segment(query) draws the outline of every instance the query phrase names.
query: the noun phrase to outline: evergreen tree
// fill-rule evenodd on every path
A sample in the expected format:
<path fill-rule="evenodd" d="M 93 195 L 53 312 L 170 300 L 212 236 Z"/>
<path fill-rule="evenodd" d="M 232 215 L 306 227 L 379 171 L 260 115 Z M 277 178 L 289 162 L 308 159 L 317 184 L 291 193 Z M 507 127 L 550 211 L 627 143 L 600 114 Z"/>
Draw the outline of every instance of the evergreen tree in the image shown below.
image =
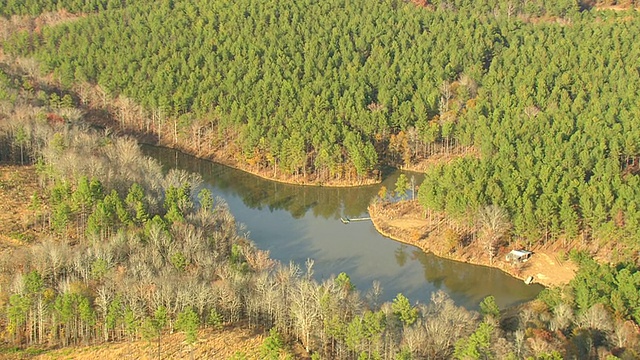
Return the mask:
<path fill-rule="evenodd" d="M 392 304 L 393 313 L 405 326 L 409 326 L 416 322 L 418 318 L 418 311 L 416 308 L 412 307 L 409 301 L 403 294 L 399 293 L 394 300 Z"/>
<path fill-rule="evenodd" d="M 204 211 L 208 212 L 212 210 L 214 203 L 213 197 L 211 192 L 208 188 L 203 188 L 198 194 L 198 200 L 199 198 L 201 208 L 205 210 Z"/>
<path fill-rule="evenodd" d="M 469 338 L 461 339 L 456 342 L 454 355 L 456 359 L 493 359 L 494 357 L 491 351 L 491 335 L 493 331 L 493 326 L 483 321 L 472 335 Z"/>
<path fill-rule="evenodd" d="M 494 296 L 486 296 L 480 304 L 480 310 L 481 314 L 486 318 L 484 319 L 490 318 L 495 320 L 499 320 L 500 310 L 497 304 Z"/>
<path fill-rule="evenodd" d="M 197 340 L 198 333 L 198 329 L 200 325 L 200 320 L 198 314 L 194 311 L 192 307 L 189 307 L 179 313 L 176 322 L 176 328 L 181 331 L 185 334 L 187 344 L 190 346 L 190 357 L 193 358 L 193 347 Z"/>
<path fill-rule="evenodd" d="M 395 184 L 395 193 L 396 197 L 398 197 L 403 200 L 407 198 L 407 191 L 409 190 L 410 186 L 407 178 L 405 174 L 400 174 Z"/>

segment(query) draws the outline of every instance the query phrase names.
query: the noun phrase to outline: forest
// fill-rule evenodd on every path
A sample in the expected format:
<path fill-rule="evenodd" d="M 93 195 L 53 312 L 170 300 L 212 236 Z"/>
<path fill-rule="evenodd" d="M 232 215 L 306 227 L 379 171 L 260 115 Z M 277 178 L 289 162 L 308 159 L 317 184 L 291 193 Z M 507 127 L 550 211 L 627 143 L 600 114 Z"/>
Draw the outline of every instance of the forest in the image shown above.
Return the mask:
<path fill-rule="evenodd" d="M 244 322 L 302 344 L 314 359 L 516 358 L 637 358 L 640 274 L 638 270 L 640 135 L 637 125 L 640 79 L 639 16 L 629 1 L 621 11 L 606 10 L 613 2 L 465 0 L 443 1 L 238 1 L 233 3 L 177 0 L 145 1 L 11 0 L 0 5 L 0 16 L 15 18 L 62 10 L 84 15 L 61 24 L 3 35 L 0 71 L 0 162 L 36 166 L 41 190 L 28 196 L 37 220 L 31 226 L 39 234 L 0 258 L 2 322 L 6 343 L 16 346 L 64 346 L 145 338 L 160 342 L 166 332 L 184 331 L 195 347 L 194 330 Z M 471 227 L 485 209 L 499 209 L 509 224 L 509 239 L 530 244 L 576 240 L 619 251 L 615 264 L 598 264 L 585 254 L 574 252 L 570 255 L 582 268 L 568 287 L 544 290 L 539 299 L 514 310 L 498 309 L 490 296 L 481 303 L 479 313 L 457 307 L 441 292 L 427 304 L 414 304 L 400 293 L 392 303 L 378 304 L 379 288 L 354 289 L 345 273 L 319 283 L 311 279 L 313 265 L 277 264 L 245 238 L 223 202 L 200 190 L 198 176 L 178 171 L 164 174 L 156 163 L 143 156 L 134 141 L 88 129 L 86 111 L 97 103 L 114 112 L 114 126 L 188 146 L 196 152 L 217 152 L 278 176 L 358 183 L 378 178 L 386 166 L 414 168 L 428 162 L 418 197 L 426 212 L 441 211 Z M 50 74 L 53 83 L 41 82 Z"/>
<path fill-rule="evenodd" d="M 17 15 L 27 15 L 36 16 L 46 12 L 51 12 L 59 10 L 63 10 L 73 13 L 93 13 L 110 9 L 119 9 L 135 2 L 135 0 L 44 0 L 6 0 L 0 8 L 0 15 L 6 17 Z"/>
<path fill-rule="evenodd" d="M 460 11 L 427 12 L 399 1 L 346 3 L 342 1 L 324 2 L 223 3 L 163 1 L 159 4 L 139 2 L 120 10 L 108 11 L 65 25 L 46 29 L 36 38 L 24 32 L 4 45 L 8 52 L 22 55 L 33 54 L 42 62 L 45 72 L 53 71 L 64 85 L 81 82 L 97 84 L 109 95 L 132 99 L 153 114 L 146 119 L 132 119 L 124 113 L 122 122 L 150 122 L 139 127 L 195 138 L 196 143 L 205 138 L 229 152 L 239 152 L 247 162 L 279 172 L 298 175 L 312 173 L 321 180 L 337 178 L 353 181 L 357 178 L 373 176 L 371 172 L 383 162 L 399 164 L 431 153 L 456 151 L 460 136 L 455 136 L 456 115 L 464 110 L 467 101 L 476 96 L 477 83 L 506 42 L 499 25 L 485 16 L 468 16 L 474 10 L 462 3 Z M 452 116 L 433 121 L 435 116 L 450 112 Z M 531 11 L 541 11 L 543 4 L 536 4 Z"/>
<path fill-rule="evenodd" d="M 640 22 L 636 10 L 612 11 L 597 9 L 610 3 L 581 4 L 575 1 L 481 2 L 328 1 L 222 2 L 164 0 L 160 2 L 135 1 L 118 6 L 96 5 L 92 15 L 34 32 L 17 32 L 2 45 L 10 56 L 37 58 L 40 65 L 30 71 L 53 74 L 62 87 L 76 90 L 80 104 L 89 102 L 92 90 L 104 104 L 115 103 L 119 126 L 184 144 L 195 153 L 216 153 L 231 158 L 246 168 L 260 169 L 276 178 L 284 176 L 323 182 L 361 183 L 378 179 L 385 166 L 415 167 L 426 162 L 427 179 L 422 185 L 419 199 L 427 211 L 446 211 L 450 217 L 472 221 L 485 206 L 496 205 L 508 213 L 513 238 L 541 244 L 557 238 L 622 244 L 631 252 L 638 249 L 640 134 L 633 121 L 639 116 L 637 101 Z M 3 14 L 31 13 L 26 5 L 5 8 Z M 74 9 L 75 3 L 60 1 L 56 6 Z"/>
<path fill-rule="evenodd" d="M 63 347 L 145 339 L 162 349 L 163 335 L 173 332 L 185 332 L 185 347 L 197 347 L 198 329 L 241 325 L 271 330 L 262 351 L 262 358 L 275 360 L 286 342 L 300 342 L 314 359 L 413 359 L 432 358 L 487 359 L 635 358 L 640 352 L 640 344 L 635 326 L 640 320 L 640 298 L 636 289 L 640 286 L 640 273 L 634 264 L 600 265 L 585 254 L 573 254 L 582 269 L 568 287 L 544 290 L 539 299 L 514 309 L 499 309 L 490 295 L 481 302 L 479 313 L 459 307 L 443 292 L 436 292 L 429 303 L 416 304 L 399 293 L 391 303 L 381 303 L 378 299 L 383 289 L 374 283 L 370 289 L 355 289 L 344 272 L 320 282 L 313 280 L 313 260 L 303 266 L 277 263 L 250 243 L 223 202 L 199 186 L 201 176 L 174 169 L 164 174 L 158 163 L 142 154 L 135 141 L 89 129 L 81 117 L 70 119 L 74 109 L 38 100 L 56 94 L 42 83 L 30 88 L 27 75 L 2 71 L 0 81 L 3 96 L 0 102 L 0 161 L 4 164 L 23 164 L 36 168 L 39 190 L 23 197 L 33 215 L 25 225 L 31 235 L 22 237 L 22 245 L 0 251 L 0 286 L 1 322 L 5 344 L 17 347 Z M 4 192 L 21 185 L 19 181 L 0 183 Z M 234 358 L 246 358 L 240 352 Z"/>

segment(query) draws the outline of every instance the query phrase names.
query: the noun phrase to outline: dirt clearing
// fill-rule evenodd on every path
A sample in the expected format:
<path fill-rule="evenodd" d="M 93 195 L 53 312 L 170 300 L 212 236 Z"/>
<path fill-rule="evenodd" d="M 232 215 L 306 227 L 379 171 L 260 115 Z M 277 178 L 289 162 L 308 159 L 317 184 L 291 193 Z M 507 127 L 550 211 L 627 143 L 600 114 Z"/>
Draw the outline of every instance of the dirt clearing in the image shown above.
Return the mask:
<path fill-rule="evenodd" d="M 548 286 L 558 286 L 566 284 L 574 277 L 577 266 L 570 261 L 564 261 L 562 254 L 549 247 L 542 247 L 538 246 L 527 250 L 533 251 L 534 255 L 525 263 L 514 265 L 505 260 L 506 254 L 514 248 L 498 248 L 498 253 L 491 262 L 486 252 L 477 241 L 468 240 L 468 245 L 452 247 L 447 240 L 447 232 L 450 228 L 442 216 L 425 217 L 424 210 L 416 201 L 406 201 L 398 203 L 374 205 L 370 207 L 370 213 L 375 227 L 383 235 L 398 241 L 419 247 L 424 251 L 433 253 L 438 256 L 454 260 L 498 268 L 513 276 L 523 280 L 532 275 L 535 282 Z"/>

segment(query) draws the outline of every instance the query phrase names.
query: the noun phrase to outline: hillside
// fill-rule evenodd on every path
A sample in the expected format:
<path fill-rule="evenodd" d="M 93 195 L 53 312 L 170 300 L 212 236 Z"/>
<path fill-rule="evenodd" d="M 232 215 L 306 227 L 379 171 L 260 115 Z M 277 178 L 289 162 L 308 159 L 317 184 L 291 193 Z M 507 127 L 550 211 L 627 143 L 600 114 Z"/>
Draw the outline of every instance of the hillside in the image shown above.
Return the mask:
<path fill-rule="evenodd" d="M 38 229 L 34 229 L 32 222 L 35 216 L 35 211 L 29 208 L 31 196 L 38 191 L 37 176 L 33 167 L 5 165 L 0 165 L 0 248 L 3 252 L 16 246 L 20 246 L 33 240 L 39 232 Z"/>
<path fill-rule="evenodd" d="M 32 244 L 44 236 L 41 227 L 36 226 L 37 213 L 45 209 L 33 207 L 31 198 L 40 188 L 34 166 L 0 165 L 0 260 L 11 251 Z M 157 359 L 157 341 L 136 340 L 119 343 L 105 343 L 100 345 L 67 347 L 62 349 L 52 349 L 37 347 L 24 350 L 10 348 L 5 345 L 0 345 L 0 353 L 4 359 L 56 359 L 60 358 L 75 359 L 118 359 L 131 357 L 137 359 Z M 193 351 L 194 358 L 229 359 L 235 355 L 244 354 L 247 359 L 260 359 L 260 347 L 267 336 L 258 329 L 250 330 L 246 323 L 233 326 L 227 326 L 220 330 L 204 329 L 199 331 L 197 345 Z M 191 355 L 183 334 L 165 334 L 162 339 L 161 354 L 162 359 L 183 359 Z M 297 347 L 296 358 L 305 358 L 304 351 Z"/>
<path fill-rule="evenodd" d="M 142 340 L 87 346 L 81 345 L 59 349 L 43 349 L 33 348 L 24 350 L 2 351 L 3 359 L 11 360 L 26 359 L 42 360 L 57 359 L 91 360 L 100 358 L 105 360 L 130 359 L 150 360 L 159 358 L 166 359 L 184 359 L 192 356 L 196 359 L 241 359 L 243 355 L 247 359 L 261 359 L 260 348 L 266 336 L 240 327 L 235 327 L 219 331 L 201 330 L 198 336 L 199 340 L 193 351 L 185 344 L 184 334 L 168 334 L 163 337 L 159 355 L 156 342 Z M 297 353 L 295 359 L 305 359 L 303 354 Z"/>
<path fill-rule="evenodd" d="M 3 2 L 0 56 L 0 162 L 11 164 L 1 175 L 3 246 L 0 253 L 0 323 L 6 348 L 63 348 L 129 342 L 144 350 L 140 339 L 178 333 L 169 349 L 200 347 L 219 328 L 247 324 L 247 329 L 271 329 L 260 357 L 277 357 L 288 344 L 297 343 L 315 357 L 338 359 L 369 358 L 637 358 L 639 353 L 640 147 L 639 104 L 640 13 L 631 10 L 615 11 L 576 1 L 343 1 L 184 1 L 30 0 Z M 400 293 L 392 303 L 378 304 L 377 289 L 355 289 L 346 273 L 318 282 L 312 280 L 313 266 L 275 263 L 240 231 L 226 204 L 202 189 L 199 176 L 175 170 L 165 174 L 157 163 L 142 155 L 135 140 L 120 135 L 131 134 L 275 179 L 302 184 L 355 185 L 379 181 L 387 167 L 424 168 L 425 179 L 418 192 L 416 218 L 396 224 L 424 238 L 425 217 L 447 225 L 437 246 L 457 250 L 471 258 L 487 257 L 490 263 L 505 247 L 560 248 L 579 267 L 569 284 L 544 290 L 539 299 L 516 310 L 498 309 L 492 296 L 482 300 L 479 313 L 458 307 L 441 291 L 426 304 L 414 304 Z M 392 194 L 381 188 L 381 203 L 407 195 L 407 177 Z M 23 178 L 17 164 L 36 165 Z M 603 263 L 594 262 L 594 254 L 611 254 Z M 591 252 L 568 251 L 571 243 Z M 60 18 L 41 13 L 58 9 Z"/>
<path fill-rule="evenodd" d="M 620 242 L 632 252 L 636 247 L 640 201 L 638 166 L 640 134 L 633 121 L 640 114 L 636 99 L 640 83 L 632 59 L 640 57 L 638 12 L 593 10 L 574 2 L 531 1 L 527 5 L 460 1 L 426 4 L 397 1 L 316 2 L 284 1 L 261 3 L 164 1 L 158 2 L 135 1 L 120 7 L 98 7 L 99 12 L 34 33 L 20 32 L 10 37 L 3 47 L 11 56 L 33 56 L 39 60 L 45 75 L 51 73 L 63 87 L 73 88 L 81 104 L 106 104 L 113 98 L 113 126 L 156 137 L 157 141 L 273 178 L 304 184 L 361 184 L 377 181 L 385 165 L 415 167 L 430 163 L 419 201 L 428 209 L 468 218 L 490 204 L 508 211 L 514 237 L 543 242 L 561 237 L 606 243 Z M 455 159 L 445 165 L 428 159 Z"/>

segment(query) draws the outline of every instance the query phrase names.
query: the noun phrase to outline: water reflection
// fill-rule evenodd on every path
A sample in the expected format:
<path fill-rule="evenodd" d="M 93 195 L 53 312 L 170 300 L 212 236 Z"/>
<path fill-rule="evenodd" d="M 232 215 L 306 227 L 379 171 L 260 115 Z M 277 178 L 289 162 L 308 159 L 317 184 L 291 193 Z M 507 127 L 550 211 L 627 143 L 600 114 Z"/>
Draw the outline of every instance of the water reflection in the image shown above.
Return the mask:
<path fill-rule="evenodd" d="M 419 261 L 423 268 L 424 279 L 438 289 L 444 290 L 460 303 L 465 304 L 477 304 L 485 297 L 489 295 L 495 296 L 499 306 L 504 307 L 512 305 L 514 293 L 523 298 L 534 298 L 542 288 L 540 285 L 525 286 L 521 280 L 508 276 L 500 270 L 471 264 L 463 264 L 440 258 L 432 254 L 426 254 L 418 249 L 412 249 L 411 258 Z M 464 271 L 460 270 L 464 265 Z"/>
<path fill-rule="evenodd" d="M 291 185 L 267 180 L 221 165 L 199 159 L 189 155 L 168 149 L 150 146 L 143 146 L 143 151 L 148 155 L 158 159 L 163 165 L 200 173 L 205 182 L 218 190 L 230 195 L 239 196 L 247 207 L 254 209 L 282 210 L 287 210 L 296 220 L 301 218 L 311 209 L 314 216 L 329 219 L 338 219 L 343 216 L 356 217 L 366 212 L 371 199 L 376 195 L 381 185 L 377 185 L 347 188 L 324 187 Z M 393 173 L 386 177 L 383 183 L 388 189 L 393 189 L 399 173 Z M 416 183 L 419 184 L 423 179 L 416 173 Z"/>
<path fill-rule="evenodd" d="M 189 156 L 172 150 L 153 147 L 143 147 L 144 152 L 157 159 L 167 168 L 174 167 L 201 174 L 205 185 L 217 196 L 224 198 L 238 221 L 245 224 L 253 241 L 259 247 L 270 251 L 272 257 L 285 263 L 293 261 L 301 265 L 309 258 L 315 259 L 315 278 L 321 280 L 342 272 L 347 272 L 358 289 L 366 293 L 375 279 L 381 283 L 384 291 L 381 300 L 389 301 L 401 292 L 413 301 L 427 302 L 434 291 L 442 289 L 448 293 L 457 304 L 470 308 L 477 309 L 479 303 L 485 296 L 494 295 L 499 306 L 505 307 L 532 299 L 541 290 L 541 286 L 528 286 L 498 270 L 451 261 L 427 254 L 412 246 L 395 242 L 383 237 L 375 230 L 370 222 L 353 222 L 345 226 L 338 219 L 343 216 L 358 217 L 365 215 L 370 201 L 378 192 L 380 185 L 352 188 L 304 187 L 273 182 L 233 169 Z M 393 189 L 398 174 L 392 174 L 382 182 L 389 189 Z M 418 184 L 423 179 L 415 179 Z"/>
<path fill-rule="evenodd" d="M 403 244 L 401 244 L 396 250 L 394 253 L 395 255 L 397 264 L 401 267 L 402 267 L 406 264 L 408 256 L 407 251 L 407 245 Z"/>

